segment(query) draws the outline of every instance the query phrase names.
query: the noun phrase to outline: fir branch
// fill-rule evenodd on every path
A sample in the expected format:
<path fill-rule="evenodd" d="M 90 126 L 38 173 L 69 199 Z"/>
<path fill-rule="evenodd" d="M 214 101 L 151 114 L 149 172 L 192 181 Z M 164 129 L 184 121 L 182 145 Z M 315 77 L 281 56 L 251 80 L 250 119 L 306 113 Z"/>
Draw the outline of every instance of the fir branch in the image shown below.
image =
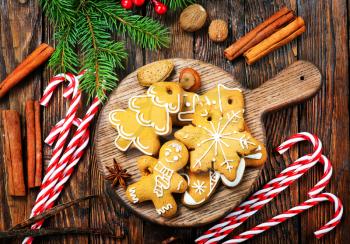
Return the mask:
<path fill-rule="evenodd" d="M 108 25 L 104 19 L 100 17 L 100 15 L 94 11 L 93 6 L 85 6 L 82 11 L 82 15 L 79 16 L 77 22 L 77 26 L 79 26 L 78 35 L 79 40 L 84 56 L 84 62 L 81 70 L 87 70 L 82 79 L 81 88 L 88 93 L 91 98 L 97 95 L 100 100 L 104 100 L 106 97 L 105 93 L 113 89 L 116 85 L 117 78 L 114 72 L 115 68 L 123 68 L 122 60 L 124 60 L 127 56 L 123 42 L 115 42 L 111 41 L 111 36 L 106 29 Z"/>
<path fill-rule="evenodd" d="M 167 5 L 170 9 L 174 10 L 181 9 L 195 2 L 195 0 L 159 0 L 163 3 Z"/>
<path fill-rule="evenodd" d="M 70 72 L 77 73 L 77 67 L 79 67 L 79 58 L 75 49 L 77 42 L 77 35 L 76 31 L 75 24 L 70 25 L 59 28 L 56 28 L 59 30 L 54 34 L 54 38 L 57 42 L 55 50 L 49 61 L 49 66 L 53 69 L 55 73 L 63 73 Z"/>
<path fill-rule="evenodd" d="M 97 11 L 105 18 L 106 22 L 110 24 L 111 29 L 115 28 L 114 29 L 118 32 L 122 34 L 127 33 L 130 38 L 138 45 L 139 45 L 143 48 L 147 48 L 152 50 L 157 49 L 163 47 L 168 47 L 170 42 L 169 34 L 169 30 L 158 22 L 151 18 L 138 15 L 134 15 L 131 11 L 126 10 L 118 4 L 113 4 L 113 1 L 102 1 L 92 3 Z"/>
<path fill-rule="evenodd" d="M 77 4 L 80 1 L 74 0 L 40 0 L 40 3 L 44 11 L 47 15 L 51 22 L 57 26 L 64 26 L 73 23 L 75 19 L 76 13 L 75 11 Z"/>

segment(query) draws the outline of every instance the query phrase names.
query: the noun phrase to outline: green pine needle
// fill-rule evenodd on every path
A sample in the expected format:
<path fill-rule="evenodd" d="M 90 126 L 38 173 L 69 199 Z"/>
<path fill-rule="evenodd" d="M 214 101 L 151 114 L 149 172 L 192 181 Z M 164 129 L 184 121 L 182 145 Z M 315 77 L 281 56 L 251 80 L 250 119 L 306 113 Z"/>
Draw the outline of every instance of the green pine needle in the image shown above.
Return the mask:
<path fill-rule="evenodd" d="M 169 7 L 170 9 L 175 10 L 186 7 L 187 6 L 195 2 L 195 0 L 159 0 L 163 3 Z"/>
<path fill-rule="evenodd" d="M 54 36 L 57 43 L 55 51 L 51 57 L 49 63 L 50 67 L 56 72 L 69 72 L 76 73 L 79 71 L 86 70 L 81 82 L 81 89 L 87 93 L 90 98 L 98 96 L 100 100 L 106 99 L 106 93 L 115 88 L 118 78 L 115 73 L 115 69 L 123 69 L 123 65 L 127 55 L 123 42 L 112 40 L 112 33 L 125 34 L 131 38 L 135 43 L 143 48 L 147 48 L 153 50 L 169 46 L 170 41 L 169 30 L 157 21 L 151 18 L 133 14 L 131 11 L 126 10 L 121 7 L 118 1 L 110 0 L 40 0 L 41 5 L 45 14 L 54 25 L 56 29 Z M 173 9 L 182 8 L 194 0 L 162 0 L 169 8 Z"/>

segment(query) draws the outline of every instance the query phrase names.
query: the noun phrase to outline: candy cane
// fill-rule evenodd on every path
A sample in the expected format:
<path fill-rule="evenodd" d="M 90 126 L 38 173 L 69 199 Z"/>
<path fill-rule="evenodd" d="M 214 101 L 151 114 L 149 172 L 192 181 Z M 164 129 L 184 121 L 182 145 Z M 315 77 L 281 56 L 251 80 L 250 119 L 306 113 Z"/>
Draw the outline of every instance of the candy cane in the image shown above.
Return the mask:
<path fill-rule="evenodd" d="M 225 244 L 236 243 L 240 243 L 246 241 L 278 224 L 282 223 L 288 219 L 293 217 L 314 206 L 324 201 L 328 201 L 334 204 L 334 210 L 335 212 L 331 220 L 328 222 L 318 230 L 314 232 L 316 238 L 320 238 L 324 235 L 329 232 L 333 229 L 339 224 L 343 214 L 343 207 L 342 203 L 340 199 L 334 195 L 330 193 L 322 193 L 306 201 L 299 205 L 288 210 L 283 213 L 272 218 L 264 223 L 260 224 L 248 231 L 242 233 L 223 243 Z"/>
<path fill-rule="evenodd" d="M 58 168 L 59 158 L 61 155 L 71 127 L 75 118 L 75 115 L 78 109 L 79 104 L 81 96 L 81 93 L 78 89 L 78 80 L 72 74 L 67 74 L 64 78 L 68 78 L 71 84 L 70 93 L 66 93 L 68 94 L 73 93 L 73 97 L 69 108 L 66 114 L 62 128 L 58 137 L 57 142 L 54 148 L 52 158 L 51 158 L 47 169 L 41 185 L 40 191 L 38 195 L 34 206 L 31 213 L 31 217 L 32 217 L 43 212 L 43 205 L 47 200 L 49 196 L 49 190 L 53 187 L 55 183 L 54 176 L 60 168 Z M 51 89 L 49 92 L 46 88 L 46 93 L 44 92 L 47 98 L 40 102 L 46 106 L 45 102 L 47 103 L 52 95 L 53 91 L 58 85 L 58 80 L 55 80 L 52 86 L 49 85 Z"/>
<path fill-rule="evenodd" d="M 77 129 L 67 147 L 58 164 L 58 167 L 52 175 L 52 184 L 50 190 L 48 193 L 48 198 L 45 204 L 45 206 L 41 206 L 41 211 L 51 208 L 59 195 L 63 188 L 64 183 L 68 180 L 73 171 L 73 168 L 78 162 L 82 156 L 85 148 L 88 144 L 88 128 L 95 115 L 98 111 L 98 107 L 100 104 L 99 98 L 95 98 L 92 104 Z M 36 229 L 41 227 L 43 221 L 39 221 L 39 222 L 33 225 L 31 229 Z M 32 237 L 27 237 L 22 243 L 32 243 L 33 239 Z"/>
<path fill-rule="evenodd" d="M 274 179 L 267 183 L 263 188 L 252 195 L 248 200 L 244 202 L 217 224 L 204 233 L 203 235 L 196 239 L 196 242 L 201 243 L 215 243 L 224 238 L 231 232 L 259 210 L 260 209 L 282 191 L 288 187 L 292 182 L 302 176 L 306 171 L 317 163 L 321 157 L 322 148 L 322 144 L 318 137 L 306 132 L 302 132 L 291 137 L 285 142 L 280 145 L 277 149 L 279 153 L 283 153 L 293 146 L 296 143 L 305 140 L 309 141 L 313 144 L 314 148 L 313 154 L 304 156 L 296 161 L 282 172 Z M 331 172 L 325 170 L 325 174 L 321 179 L 330 178 Z M 329 168 L 329 161 L 327 160 L 328 165 L 324 165 Z M 319 188 L 319 183 L 315 187 Z M 313 188 L 312 191 L 317 190 Z"/>

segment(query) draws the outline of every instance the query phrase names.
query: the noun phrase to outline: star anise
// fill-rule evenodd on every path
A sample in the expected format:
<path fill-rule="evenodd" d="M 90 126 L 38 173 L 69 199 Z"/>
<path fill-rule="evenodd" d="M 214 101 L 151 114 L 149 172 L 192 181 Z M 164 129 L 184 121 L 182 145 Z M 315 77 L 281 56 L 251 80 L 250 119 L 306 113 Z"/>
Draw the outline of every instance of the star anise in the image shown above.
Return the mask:
<path fill-rule="evenodd" d="M 110 167 L 106 166 L 107 170 L 109 171 L 109 175 L 104 178 L 107 180 L 113 181 L 112 182 L 112 186 L 116 186 L 119 184 L 125 189 L 126 189 L 126 185 L 125 180 L 131 177 L 131 176 L 128 172 L 127 174 L 127 170 L 121 168 L 115 159 L 113 159 L 114 161 L 113 167 Z"/>

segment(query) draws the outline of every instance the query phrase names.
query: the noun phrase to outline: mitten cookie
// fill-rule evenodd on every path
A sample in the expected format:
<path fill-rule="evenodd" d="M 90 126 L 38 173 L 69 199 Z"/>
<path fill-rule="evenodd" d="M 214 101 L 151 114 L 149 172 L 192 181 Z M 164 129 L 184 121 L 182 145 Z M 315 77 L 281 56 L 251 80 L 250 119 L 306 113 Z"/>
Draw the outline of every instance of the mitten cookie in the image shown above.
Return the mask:
<path fill-rule="evenodd" d="M 184 144 L 175 140 L 167 142 L 161 147 L 158 160 L 155 158 L 148 156 L 143 156 L 139 158 L 137 164 L 143 176 L 141 177 L 139 181 L 131 185 L 127 189 L 126 194 L 129 201 L 135 204 L 146 201 L 151 200 L 155 206 L 157 214 L 167 217 L 172 217 L 177 211 L 177 205 L 172 193 L 182 193 L 186 191 L 187 187 L 186 181 L 180 174 L 176 173 L 187 164 L 188 158 L 188 151 Z"/>
<path fill-rule="evenodd" d="M 223 114 L 223 117 L 220 111 L 208 106 L 201 106 L 201 109 L 196 110 L 193 121 L 192 120 L 193 125 L 189 125 L 184 127 L 175 133 L 175 138 L 183 142 L 189 149 L 193 149 L 190 154 L 190 170 L 193 172 L 205 172 L 211 169 L 213 169 L 224 175 L 229 181 L 233 181 L 236 177 L 236 171 L 239 165 L 241 156 L 248 155 L 257 148 L 258 142 L 247 132 L 239 130 L 245 127 L 241 117 L 238 115 L 238 111 L 233 110 Z M 202 112 L 206 109 L 206 113 Z"/>
<path fill-rule="evenodd" d="M 159 138 L 155 132 L 154 128 L 141 125 L 136 118 L 136 112 L 132 111 L 129 109 L 123 110 L 119 109 L 112 111 L 109 115 L 109 120 L 113 127 L 118 131 L 118 135 L 114 143 L 117 148 L 122 151 L 127 151 L 132 145 L 145 154 L 150 155 L 154 155 L 158 153 L 160 146 Z"/>
<path fill-rule="evenodd" d="M 194 173 L 189 171 L 183 175 L 187 178 L 188 187 L 182 198 L 182 201 L 184 205 L 190 208 L 195 208 L 200 206 L 206 202 L 212 196 L 216 189 L 219 184 L 220 178 L 220 174 L 212 170 L 201 173 Z"/>

